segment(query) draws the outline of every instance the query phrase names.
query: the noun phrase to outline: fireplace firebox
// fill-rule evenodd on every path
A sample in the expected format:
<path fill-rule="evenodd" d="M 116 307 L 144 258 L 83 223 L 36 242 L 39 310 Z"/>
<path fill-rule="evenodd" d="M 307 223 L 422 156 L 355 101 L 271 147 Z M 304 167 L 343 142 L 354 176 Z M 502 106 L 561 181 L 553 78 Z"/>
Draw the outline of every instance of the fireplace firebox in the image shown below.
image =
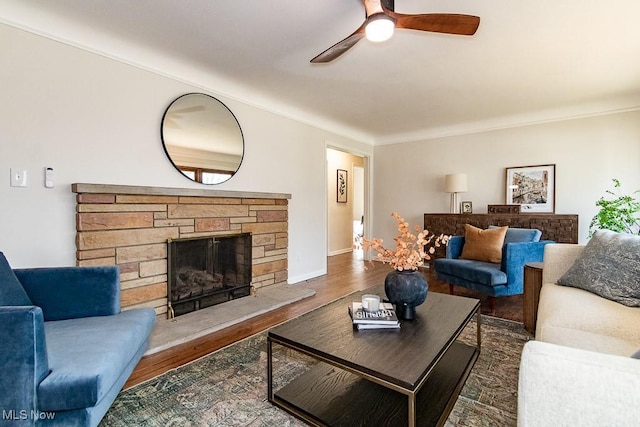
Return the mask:
<path fill-rule="evenodd" d="M 178 239 L 168 241 L 168 314 L 170 318 L 234 299 L 250 295 L 252 275 L 252 241 L 250 232 L 236 235 L 215 236 L 200 238 Z"/>

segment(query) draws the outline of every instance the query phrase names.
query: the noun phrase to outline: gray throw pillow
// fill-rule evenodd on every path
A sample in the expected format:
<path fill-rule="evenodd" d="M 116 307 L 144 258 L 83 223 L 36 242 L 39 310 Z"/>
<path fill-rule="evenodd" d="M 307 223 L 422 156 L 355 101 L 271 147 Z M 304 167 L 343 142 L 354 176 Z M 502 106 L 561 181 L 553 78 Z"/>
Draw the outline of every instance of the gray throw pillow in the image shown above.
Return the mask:
<path fill-rule="evenodd" d="M 597 231 L 569 270 L 558 280 L 558 284 L 583 289 L 630 307 L 640 307 L 640 236 L 604 231 Z"/>
<path fill-rule="evenodd" d="M 640 359 L 640 350 L 636 351 L 633 355 L 632 353 L 631 358 Z"/>

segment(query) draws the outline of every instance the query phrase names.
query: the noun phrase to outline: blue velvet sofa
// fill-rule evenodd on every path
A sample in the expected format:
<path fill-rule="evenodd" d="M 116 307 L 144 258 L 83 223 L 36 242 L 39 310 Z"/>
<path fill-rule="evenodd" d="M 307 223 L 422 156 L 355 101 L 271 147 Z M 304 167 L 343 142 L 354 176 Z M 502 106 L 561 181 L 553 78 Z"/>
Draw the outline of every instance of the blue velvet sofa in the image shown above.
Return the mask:
<path fill-rule="evenodd" d="M 530 262 L 542 262 L 544 253 L 544 246 L 554 242 L 550 241 L 540 241 L 541 231 L 534 229 L 508 228 L 503 242 L 501 262 L 497 263 L 460 258 L 465 242 L 465 236 L 451 236 L 446 249 L 446 258 L 441 258 L 434 260 L 434 267 L 438 279 L 451 285 L 449 290 L 453 291 L 452 285 L 461 286 L 489 296 L 492 310 L 494 305 L 495 297 L 523 294 L 523 287 L 524 265 Z"/>
<path fill-rule="evenodd" d="M 149 337 L 155 323 L 154 309 L 134 309 L 121 312 L 119 273 L 118 267 L 62 267 L 56 268 L 12 269 L 0 251 L 0 399 L 0 425 L 23 426 L 97 426 L 107 411 L 147 348 Z"/>

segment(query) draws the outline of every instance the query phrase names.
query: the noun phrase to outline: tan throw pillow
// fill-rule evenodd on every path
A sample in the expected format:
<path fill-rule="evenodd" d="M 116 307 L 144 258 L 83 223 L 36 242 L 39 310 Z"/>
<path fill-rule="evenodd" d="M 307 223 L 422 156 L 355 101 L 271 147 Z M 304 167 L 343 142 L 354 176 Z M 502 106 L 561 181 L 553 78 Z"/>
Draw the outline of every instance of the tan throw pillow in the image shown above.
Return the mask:
<path fill-rule="evenodd" d="M 501 262 L 502 254 L 502 249 L 505 237 L 508 227 L 506 226 L 497 228 L 493 228 L 484 230 L 465 223 L 465 241 L 460 258 L 465 259 L 483 261 L 495 263 Z"/>

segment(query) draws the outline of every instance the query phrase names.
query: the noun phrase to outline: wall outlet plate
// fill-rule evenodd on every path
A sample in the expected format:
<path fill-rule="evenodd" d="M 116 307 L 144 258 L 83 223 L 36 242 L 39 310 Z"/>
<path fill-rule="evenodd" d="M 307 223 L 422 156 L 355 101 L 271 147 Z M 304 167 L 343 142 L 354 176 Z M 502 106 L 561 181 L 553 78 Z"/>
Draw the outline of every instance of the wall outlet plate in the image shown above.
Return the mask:
<path fill-rule="evenodd" d="M 11 175 L 10 180 L 10 185 L 13 187 L 27 187 L 27 170 L 19 169 L 15 168 L 11 168 L 10 171 Z"/>

